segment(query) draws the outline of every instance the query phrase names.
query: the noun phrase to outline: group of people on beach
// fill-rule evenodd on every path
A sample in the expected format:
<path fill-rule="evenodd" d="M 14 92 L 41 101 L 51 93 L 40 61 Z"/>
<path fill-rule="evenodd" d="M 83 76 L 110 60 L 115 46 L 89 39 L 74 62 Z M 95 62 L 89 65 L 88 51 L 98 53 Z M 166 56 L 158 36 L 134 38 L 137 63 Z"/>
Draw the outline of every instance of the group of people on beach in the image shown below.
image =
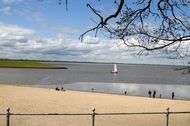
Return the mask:
<path fill-rule="evenodd" d="M 151 91 L 150 89 L 148 92 L 149 97 L 151 97 L 155 98 L 157 93 L 156 90 Z M 57 87 L 54 89 L 57 91 L 65 91 L 65 90 L 62 86 L 61 88 Z M 173 96 L 170 98 L 174 99 L 175 95 L 173 91 L 171 96 Z M 94 92 L 94 88 L 91 88 L 91 92 L 93 93 Z M 162 95 L 160 93 L 159 98 L 162 98 Z M 125 90 L 124 95 L 127 95 L 127 91 L 126 92 Z"/>
<path fill-rule="evenodd" d="M 149 97 L 151 97 L 155 98 L 156 96 L 156 90 L 153 90 L 153 94 L 151 90 L 148 91 Z M 159 95 L 161 96 L 161 94 Z M 161 98 L 162 97 L 160 97 L 160 98 Z"/>
<path fill-rule="evenodd" d="M 150 89 L 148 92 L 149 97 L 151 97 L 155 98 L 156 96 L 156 90 L 153 90 L 153 93 Z M 172 97 L 170 98 L 174 99 L 175 95 L 173 91 L 172 93 Z M 163 96 L 160 94 L 159 97 L 160 98 Z"/>
<path fill-rule="evenodd" d="M 63 87 L 59 88 L 60 87 L 56 87 L 55 90 L 58 91 L 65 91 L 65 89 Z"/>

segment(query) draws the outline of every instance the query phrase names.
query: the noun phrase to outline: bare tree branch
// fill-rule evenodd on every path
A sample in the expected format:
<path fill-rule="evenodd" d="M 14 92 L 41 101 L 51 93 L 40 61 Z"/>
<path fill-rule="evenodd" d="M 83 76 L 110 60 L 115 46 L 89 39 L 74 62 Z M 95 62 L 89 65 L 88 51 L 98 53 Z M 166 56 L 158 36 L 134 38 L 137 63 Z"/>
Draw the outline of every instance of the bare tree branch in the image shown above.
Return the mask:
<path fill-rule="evenodd" d="M 108 32 L 112 32 L 109 30 L 110 29 L 106 27 L 107 23 L 110 19 L 115 18 L 118 16 L 121 11 L 124 4 L 125 0 L 120 0 L 120 4 L 119 4 L 117 9 L 115 13 L 111 15 L 110 15 L 104 19 L 105 18 L 98 13 L 100 12 L 95 9 L 89 4 L 87 4 L 87 8 L 88 6 L 92 11 L 94 14 L 98 16 L 100 20 L 98 24 L 96 24 L 98 25 L 88 30 L 82 34 L 80 35 L 79 39 L 83 40 L 84 35 L 85 35 L 90 32 L 93 31 L 95 31 L 95 37 L 97 34 L 99 29 L 104 28 L 110 31 Z"/>
<path fill-rule="evenodd" d="M 65 0 L 65 3 L 66 11 L 68 11 L 68 0 Z M 59 0 L 59 5 L 63 4 L 62 3 L 62 0 Z"/>
<path fill-rule="evenodd" d="M 97 16 L 99 20 L 95 26 L 81 34 L 79 38 L 81 40 L 83 40 L 83 37 L 90 32 L 95 32 L 95 36 L 97 36 L 99 30 L 103 29 L 110 34 L 110 38 L 113 38 L 125 40 L 128 37 L 132 37 L 138 40 L 140 44 L 135 44 L 127 43 L 127 41 L 124 41 L 125 44 L 130 47 L 140 47 L 148 51 L 156 50 L 166 48 L 170 46 L 175 44 L 179 44 L 177 49 L 179 49 L 182 42 L 186 41 L 190 41 L 190 14 L 186 12 L 184 8 L 189 8 L 190 4 L 190 1 L 181 0 L 177 1 L 173 0 L 156 0 L 158 1 L 150 0 L 127 0 L 129 1 L 121 0 L 113 0 L 117 7 L 114 13 L 107 16 L 102 16 L 100 11 L 96 10 L 91 4 L 87 3 L 87 7 Z M 111 27 L 108 22 L 114 18 L 118 18 L 116 20 L 117 27 Z M 149 23 L 149 19 L 154 19 L 155 23 L 153 27 Z M 68 0 L 65 0 L 66 10 L 68 10 Z M 163 45 L 158 45 L 159 41 L 164 41 Z M 136 7 L 132 8 L 131 6 L 133 3 Z M 59 0 L 60 4 L 62 0 Z M 120 18 L 116 17 L 120 16 Z M 152 46 L 149 45 L 156 45 Z M 97 0 L 100 1 L 102 0 Z"/>

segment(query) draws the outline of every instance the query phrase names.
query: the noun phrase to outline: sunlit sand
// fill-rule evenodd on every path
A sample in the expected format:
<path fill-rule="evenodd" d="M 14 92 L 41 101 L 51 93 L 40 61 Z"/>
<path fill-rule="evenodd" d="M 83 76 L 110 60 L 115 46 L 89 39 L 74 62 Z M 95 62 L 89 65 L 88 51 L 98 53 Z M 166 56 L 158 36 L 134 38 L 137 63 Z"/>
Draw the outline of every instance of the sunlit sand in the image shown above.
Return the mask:
<path fill-rule="evenodd" d="M 155 99 L 151 98 L 139 97 L 120 95 L 106 94 L 86 92 L 68 91 L 57 91 L 53 89 L 49 89 L 30 87 L 26 87 L 5 85 L 1 84 L 0 87 L 0 113 L 6 113 L 6 108 L 9 106 L 11 113 L 92 113 L 92 109 L 95 108 L 97 113 L 134 112 L 166 112 L 166 110 L 169 106 L 171 112 L 178 111 L 190 111 L 190 101 L 177 100 L 161 99 Z M 42 126 L 40 125 L 49 126 L 57 126 L 62 125 L 73 126 L 77 125 L 78 126 L 91 125 L 91 116 L 16 116 L 12 115 L 11 118 L 11 126 Z M 128 125 L 133 126 L 165 126 L 166 120 L 166 115 L 131 115 L 107 116 L 103 116 L 97 115 L 95 119 L 95 125 L 98 126 L 117 126 L 115 125 L 122 126 Z M 189 126 L 190 122 L 190 114 L 181 114 L 179 115 L 171 115 L 169 124 L 172 126 Z M 0 116 L 0 126 L 6 125 L 6 120 L 5 116 Z"/>

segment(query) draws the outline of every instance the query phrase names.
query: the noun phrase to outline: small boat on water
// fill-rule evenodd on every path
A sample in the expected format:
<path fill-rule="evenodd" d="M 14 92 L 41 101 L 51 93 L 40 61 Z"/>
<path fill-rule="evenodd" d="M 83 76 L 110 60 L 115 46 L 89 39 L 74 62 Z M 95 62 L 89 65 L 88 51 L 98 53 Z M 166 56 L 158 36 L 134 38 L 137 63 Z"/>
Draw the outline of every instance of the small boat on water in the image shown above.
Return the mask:
<path fill-rule="evenodd" d="M 116 64 L 114 64 L 113 70 L 110 72 L 113 73 L 117 74 L 118 72 Z"/>

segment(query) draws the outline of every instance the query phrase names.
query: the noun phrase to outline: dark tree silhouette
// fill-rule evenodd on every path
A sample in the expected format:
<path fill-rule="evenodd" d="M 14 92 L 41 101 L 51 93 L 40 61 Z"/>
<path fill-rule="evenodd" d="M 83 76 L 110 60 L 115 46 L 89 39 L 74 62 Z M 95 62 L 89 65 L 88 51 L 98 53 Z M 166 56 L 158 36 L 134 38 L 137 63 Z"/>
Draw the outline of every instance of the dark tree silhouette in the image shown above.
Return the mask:
<path fill-rule="evenodd" d="M 95 23 L 94 27 L 81 34 L 80 39 L 83 40 L 84 36 L 93 31 L 96 37 L 100 31 L 104 31 L 103 32 L 110 35 L 108 36 L 113 39 L 119 39 L 123 41 L 128 47 L 137 47 L 143 49 L 138 53 L 141 54 L 145 51 L 163 50 L 167 53 L 173 53 L 177 54 L 175 58 L 180 58 L 184 57 L 189 56 L 188 44 L 190 40 L 190 0 L 112 0 L 113 4 L 115 4 L 115 11 L 109 15 L 103 16 L 101 11 L 96 9 L 89 3 L 87 3 L 87 7 L 97 16 L 98 20 L 93 20 Z M 66 10 L 68 5 L 69 0 L 59 0 L 59 4 L 65 2 Z M 131 41 L 132 38 L 137 41 Z M 95 0 L 100 2 L 102 0 Z"/>
<path fill-rule="evenodd" d="M 103 30 L 105 32 L 109 33 L 109 37 L 123 40 L 126 45 L 130 47 L 139 47 L 144 50 L 149 51 L 161 49 L 173 46 L 171 51 L 178 51 L 178 49 L 184 42 L 188 42 L 190 39 L 190 0 L 113 0 L 113 2 L 116 6 L 115 12 L 105 17 L 101 15 L 101 11 L 95 9 L 91 4 L 87 3 L 87 7 L 100 19 L 94 27 L 88 30 L 81 35 L 80 38 L 82 40 L 84 36 L 90 32 L 95 32 L 95 36 L 98 34 L 99 30 Z M 131 37 L 137 40 L 136 44 L 130 41 Z M 68 4 L 68 0 L 65 0 L 66 5 L 66 9 Z M 115 24 L 110 20 L 116 19 Z M 64 0 L 59 0 L 60 5 Z M 100 1 L 102 0 L 97 0 Z"/>
<path fill-rule="evenodd" d="M 85 34 L 92 31 L 95 31 L 95 35 L 97 35 L 98 31 L 102 29 L 110 33 L 110 37 L 113 38 L 122 39 L 125 44 L 130 47 L 140 47 L 147 51 L 156 50 L 164 48 L 171 47 L 172 45 L 172 51 L 177 51 L 183 42 L 188 42 L 190 39 L 190 8 L 189 10 L 190 1 L 186 0 L 146 0 L 120 0 L 118 4 L 118 0 L 114 1 L 117 6 L 117 8 L 114 14 L 109 15 L 106 17 L 101 16 L 101 12 L 98 11 L 89 4 L 86 5 L 91 9 L 93 13 L 99 17 L 99 22 L 96 26 L 82 34 L 81 37 L 82 39 Z M 109 21 L 114 18 L 118 21 L 116 21 L 113 28 L 113 24 L 109 24 Z M 139 42 L 134 43 L 130 41 L 130 37 L 135 39 Z"/>

